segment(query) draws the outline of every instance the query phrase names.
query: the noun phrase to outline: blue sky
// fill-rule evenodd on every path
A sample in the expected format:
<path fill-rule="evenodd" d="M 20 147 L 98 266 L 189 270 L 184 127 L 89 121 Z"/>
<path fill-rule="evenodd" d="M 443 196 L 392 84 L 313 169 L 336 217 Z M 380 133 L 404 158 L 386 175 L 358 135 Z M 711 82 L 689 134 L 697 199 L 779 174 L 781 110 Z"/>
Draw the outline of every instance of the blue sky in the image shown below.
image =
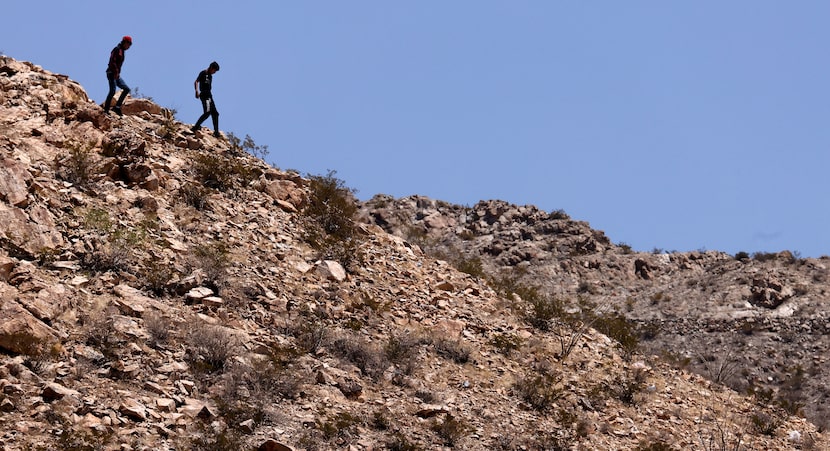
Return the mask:
<path fill-rule="evenodd" d="M 365 200 L 380 192 L 398 197 L 417 194 L 468 206 L 484 199 L 500 199 L 549 211 L 560 209 L 602 231 L 613 241 L 644 250 L 796 251 L 804 257 L 830 255 L 830 211 L 828 207 L 830 152 L 830 66 L 828 56 L 830 2 L 806 0 L 795 2 L 756 0 L 674 2 L 660 1 L 494 1 L 486 0 L 201 2 L 148 0 L 141 2 L 84 1 L 8 2 L 3 7 L 0 52 L 76 79 L 98 103 L 106 96 L 105 67 L 110 50 L 125 33 L 135 39 L 122 71 L 126 83 L 163 106 L 176 108 L 180 120 L 192 124 L 202 111 L 191 86 L 198 72 L 215 59 L 222 67 L 214 78 L 214 95 L 220 114 L 220 128 L 269 146 L 269 162 L 280 168 L 321 175 L 332 169 Z"/>

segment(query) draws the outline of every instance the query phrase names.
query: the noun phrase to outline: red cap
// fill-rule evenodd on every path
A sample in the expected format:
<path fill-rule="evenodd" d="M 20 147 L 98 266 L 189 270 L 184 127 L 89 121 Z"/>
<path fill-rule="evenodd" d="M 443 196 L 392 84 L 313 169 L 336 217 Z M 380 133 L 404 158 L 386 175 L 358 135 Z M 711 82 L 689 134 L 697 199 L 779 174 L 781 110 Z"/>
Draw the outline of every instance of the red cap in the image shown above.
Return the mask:
<path fill-rule="evenodd" d="M 122 37 L 122 42 L 127 42 L 132 43 L 132 39 L 131 36 L 126 35 Z"/>

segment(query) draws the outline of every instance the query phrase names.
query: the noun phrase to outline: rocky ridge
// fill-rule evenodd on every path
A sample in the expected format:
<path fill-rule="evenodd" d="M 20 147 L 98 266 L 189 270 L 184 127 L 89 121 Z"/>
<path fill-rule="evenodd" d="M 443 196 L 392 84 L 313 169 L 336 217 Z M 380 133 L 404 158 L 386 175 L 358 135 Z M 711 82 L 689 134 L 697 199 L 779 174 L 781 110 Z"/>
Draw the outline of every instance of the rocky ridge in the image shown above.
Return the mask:
<path fill-rule="evenodd" d="M 824 352 L 829 346 L 830 314 L 827 284 L 829 258 L 798 258 L 789 252 L 734 256 L 716 251 L 672 252 L 635 252 L 623 244 L 614 244 L 603 232 L 592 229 L 586 222 L 572 220 L 563 211 L 545 212 L 533 206 L 519 206 L 500 201 L 482 201 L 469 208 L 418 196 L 397 199 L 380 194 L 363 205 L 365 221 L 381 226 L 387 231 L 419 243 L 430 252 L 458 262 L 481 261 L 483 273 L 494 275 L 508 271 L 528 285 L 537 286 L 552 296 L 571 300 L 586 299 L 608 311 L 618 311 L 643 330 L 641 352 L 662 356 L 711 379 L 727 384 L 739 391 L 770 392 L 781 401 L 797 403 L 805 415 L 825 427 L 830 427 L 828 359 Z"/>
<path fill-rule="evenodd" d="M 812 424 L 654 359 L 623 355 L 618 344 L 593 330 L 584 330 L 568 359 L 556 359 L 563 331 L 531 328 L 483 281 L 424 254 L 419 247 L 374 225 L 361 226 L 361 257 L 347 265 L 325 259 L 306 243 L 303 207 L 313 193 L 308 179 L 269 166 L 231 141 L 191 133 L 166 110 L 144 99 L 129 99 L 123 117 L 107 116 L 72 79 L 8 57 L 0 57 L 0 320 L 0 450 L 55 449 L 158 450 L 211 449 L 299 450 L 304 449 L 570 449 L 619 450 L 661 444 L 674 449 L 827 449 L 827 438 Z M 597 231 L 584 243 L 581 223 L 557 223 L 573 234 L 560 245 L 588 249 L 609 245 Z M 593 265 L 587 258 L 570 263 L 587 271 Z"/>

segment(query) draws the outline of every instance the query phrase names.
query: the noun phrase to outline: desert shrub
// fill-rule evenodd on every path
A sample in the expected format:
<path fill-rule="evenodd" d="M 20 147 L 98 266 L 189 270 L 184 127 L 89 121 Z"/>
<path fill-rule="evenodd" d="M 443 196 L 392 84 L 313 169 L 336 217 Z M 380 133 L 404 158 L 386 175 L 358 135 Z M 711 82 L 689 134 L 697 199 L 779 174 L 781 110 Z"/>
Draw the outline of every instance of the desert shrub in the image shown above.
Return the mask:
<path fill-rule="evenodd" d="M 226 366 L 229 360 L 235 353 L 236 341 L 227 329 L 202 323 L 193 326 L 186 337 L 187 357 L 192 367 L 199 372 L 212 373 L 222 371 Z"/>
<path fill-rule="evenodd" d="M 644 370 L 638 368 L 633 369 L 629 369 L 617 376 L 609 387 L 609 391 L 619 400 L 625 404 L 632 406 L 637 404 L 638 400 L 638 395 L 644 391 L 647 376 Z"/>
<path fill-rule="evenodd" d="M 94 162 L 92 148 L 93 144 L 82 144 L 73 142 L 68 144 L 69 151 L 69 155 L 61 159 L 56 158 L 56 164 L 58 168 L 57 174 L 60 178 L 81 188 L 85 188 L 91 183 L 94 172 Z"/>
<path fill-rule="evenodd" d="M 55 415 L 50 423 L 56 423 L 58 434 L 56 438 L 57 449 L 64 451 L 98 451 L 106 449 L 111 449 L 112 443 L 117 439 L 114 429 L 110 428 L 101 431 L 87 428 L 79 429 L 72 427 L 72 421 Z M 48 449 L 46 448 L 37 448 L 40 449 Z"/>
<path fill-rule="evenodd" d="M 666 443 L 661 440 L 655 441 L 650 441 L 642 440 L 638 445 L 635 451 L 674 451 L 675 449 L 670 445 Z"/>
<path fill-rule="evenodd" d="M 781 417 L 761 411 L 758 411 L 750 416 L 750 422 L 753 429 L 756 433 L 772 437 L 775 436 L 775 431 L 783 424 L 783 420 Z"/>
<path fill-rule="evenodd" d="M 396 334 L 389 337 L 384 347 L 384 352 L 387 359 L 394 364 L 402 373 L 407 375 L 412 374 L 417 364 L 417 352 L 421 342 L 420 338 L 410 333 Z"/>
<path fill-rule="evenodd" d="M 803 415 L 804 399 L 803 389 L 806 382 L 806 372 L 800 364 L 795 367 L 793 371 L 782 383 L 778 392 L 778 395 L 775 400 L 775 404 L 791 415 Z"/>
<path fill-rule="evenodd" d="M 629 244 L 622 242 L 621 242 L 616 245 L 621 249 L 621 251 L 625 254 L 630 254 L 633 252 L 632 248 Z"/>
<path fill-rule="evenodd" d="M 468 258 L 463 257 L 455 259 L 451 262 L 456 269 L 477 278 L 486 279 L 486 274 L 484 271 L 482 262 L 480 258 L 476 256 Z"/>
<path fill-rule="evenodd" d="M 622 315 L 616 312 L 605 314 L 601 314 L 597 315 L 593 322 L 593 327 L 600 332 L 617 341 L 621 346 L 625 356 L 629 356 L 635 352 L 639 344 L 639 333 L 635 325 Z"/>
<path fill-rule="evenodd" d="M 267 145 L 257 145 L 251 137 L 246 134 L 244 140 L 241 139 L 232 133 L 228 133 L 228 141 L 233 152 L 244 151 L 259 159 L 265 160 L 269 153 Z"/>
<path fill-rule="evenodd" d="M 300 316 L 290 323 L 286 329 L 286 334 L 294 337 L 298 349 L 302 352 L 312 354 L 316 352 L 328 337 L 327 327 L 320 317 L 310 314 L 308 315 Z"/>
<path fill-rule="evenodd" d="M 85 212 L 83 219 L 83 224 L 85 228 L 101 234 L 107 234 L 111 232 L 113 225 L 108 212 L 105 210 L 97 208 L 92 208 Z"/>
<path fill-rule="evenodd" d="M 227 269 L 230 265 L 230 258 L 227 244 L 220 241 L 211 241 L 204 244 L 197 244 L 191 248 L 190 257 L 190 263 L 193 268 L 202 270 L 205 276 L 205 285 L 217 291 L 224 287 L 227 280 Z"/>
<path fill-rule="evenodd" d="M 525 301 L 540 297 L 539 289 L 537 287 L 523 283 L 521 279 L 524 274 L 524 269 L 515 268 L 509 271 L 503 271 L 487 279 L 487 284 L 503 298 L 508 299 L 512 299 L 515 295 Z"/>
<path fill-rule="evenodd" d="M 433 404 L 440 399 L 433 391 L 422 389 L 420 389 L 415 391 L 415 397 L 428 404 Z"/>
<path fill-rule="evenodd" d="M 371 343 L 360 337 L 349 334 L 335 339 L 332 345 L 332 352 L 339 357 L 344 359 L 358 367 L 366 376 L 376 380 L 383 374 L 389 363 L 383 351 Z"/>
<path fill-rule="evenodd" d="M 744 251 L 740 251 L 735 254 L 734 258 L 737 260 L 742 261 L 746 261 L 750 259 L 750 255 L 746 252 Z"/>
<path fill-rule="evenodd" d="M 770 252 L 763 252 L 759 251 L 752 254 L 752 258 L 759 262 L 774 261 L 778 256 L 778 254 Z"/>
<path fill-rule="evenodd" d="M 175 135 L 177 127 L 176 126 L 176 118 L 177 110 L 173 109 L 163 108 L 161 116 L 162 116 L 161 126 L 159 127 L 158 132 L 159 136 L 165 139 L 170 138 Z"/>
<path fill-rule="evenodd" d="M 86 212 L 83 219 L 84 228 L 93 233 L 91 240 L 92 249 L 80 255 L 80 262 L 83 267 L 90 270 L 103 272 L 110 271 L 120 272 L 127 271 L 133 262 L 133 250 L 146 248 L 147 232 L 143 227 L 131 228 L 120 226 L 115 226 L 109 217 L 109 213 L 101 209 L 93 208 Z"/>
<path fill-rule="evenodd" d="M 261 170 L 247 165 L 243 162 L 236 159 L 231 159 L 218 155 L 210 153 L 203 153 L 197 155 L 194 162 L 193 169 L 197 178 L 204 186 L 224 192 L 236 187 L 245 187 L 261 175 Z"/>
<path fill-rule="evenodd" d="M 530 308 L 525 315 L 525 321 L 530 325 L 542 331 L 550 331 L 554 320 L 557 318 L 564 318 L 566 314 L 563 301 L 560 299 L 544 295 L 533 296 L 526 300 Z"/>
<path fill-rule="evenodd" d="M 171 322 L 161 314 L 154 312 L 149 312 L 143 316 L 144 322 L 144 326 L 149 335 L 149 343 L 151 347 L 158 348 L 162 347 L 169 341 L 171 334 Z"/>
<path fill-rule="evenodd" d="M 98 309 L 82 313 L 79 318 L 84 336 L 85 343 L 97 349 L 107 358 L 111 359 L 116 356 L 121 347 L 119 336 L 114 326 L 114 317 L 118 312 L 112 307 L 108 309 Z"/>
<path fill-rule="evenodd" d="M 442 421 L 438 420 L 430 427 L 442 440 L 444 444 L 450 447 L 453 447 L 468 434 L 474 430 L 467 422 L 462 419 L 458 419 L 454 416 L 448 413 L 447 413 Z"/>
<path fill-rule="evenodd" d="M 305 219 L 305 239 L 319 254 L 320 258 L 338 261 L 347 268 L 351 263 L 361 260 L 360 248 L 363 240 L 361 231 L 356 222 L 358 207 L 354 197 L 355 190 L 346 187 L 344 181 L 335 177 L 336 171 L 330 171 L 324 176 L 309 176 L 309 199 L 302 212 Z"/>
<path fill-rule="evenodd" d="M 553 211 L 549 214 L 549 219 L 556 220 L 566 220 L 570 219 L 570 216 L 562 209 L 558 209 Z"/>
<path fill-rule="evenodd" d="M 393 426 L 393 420 L 388 416 L 387 411 L 383 410 L 378 410 L 373 413 L 372 417 L 371 426 L 378 430 L 390 430 Z"/>
<path fill-rule="evenodd" d="M 384 449 L 391 451 L 420 451 L 423 449 L 415 444 L 411 443 L 407 437 L 400 432 L 395 432 L 392 436 L 386 443 Z"/>
<path fill-rule="evenodd" d="M 179 189 L 179 198 L 187 205 L 191 206 L 197 210 L 202 211 L 210 210 L 209 198 L 211 191 L 203 186 L 192 182 L 187 182 Z"/>
<path fill-rule="evenodd" d="M 307 375 L 288 370 L 281 362 L 273 357 L 252 359 L 250 365 L 238 363 L 229 366 L 222 376 L 222 389 L 216 401 L 221 416 L 230 427 L 236 428 L 242 423 L 252 419 L 255 425 L 272 422 L 276 419 L 272 407 L 276 399 L 293 399 L 298 396 Z"/>
<path fill-rule="evenodd" d="M 192 451 L 240 451 L 253 450 L 253 448 L 246 445 L 241 435 L 236 431 L 230 428 L 224 427 L 214 427 L 214 425 L 205 425 L 200 428 L 201 432 L 191 439 L 190 443 L 181 449 L 188 449 Z"/>
<path fill-rule="evenodd" d="M 140 271 L 141 275 L 140 279 L 142 283 L 143 288 L 157 296 L 161 296 L 165 294 L 169 291 L 169 283 L 172 279 L 174 275 L 174 270 L 169 264 L 157 259 L 150 258 L 144 261 L 143 267 Z"/>
<path fill-rule="evenodd" d="M 323 437 L 326 441 L 330 441 L 339 438 L 349 439 L 358 435 L 358 427 L 362 425 L 364 421 L 358 417 L 348 412 L 339 412 L 335 416 L 319 419 L 316 423 L 316 428 L 322 432 Z"/>
<path fill-rule="evenodd" d="M 439 338 L 433 341 L 433 346 L 437 354 L 458 364 L 462 364 L 467 363 L 470 359 L 472 351 L 469 346 L 463 344 L 460 339 L 454 340 L 443 338 Z"/>
<path fill-rule="evenodd" d="M 697 356 L 699 363 L 703 365 L 707 376 L 713 382 L 720 384 L 728 384 L 738 370 L 740 365 L 740 361 L 732 355 L 732 351 L 728 351 L 719 355 L 713 354 Z"/>
<path fill-rule="evenodd" d="M 556 404 L 554 403 L 564 395 L 563 390 L 560 386 L 561 374 L 557 371 L 553 370 L 547 365 L 538 365 L 532 370 L 528 371 L 517 379 L 512 386 L 512 393 L 523 401 L 532 408 L 541 412 L 549 411 Z"/>
<path fill-rule="evenodd" d="M 506 334 L 496 333 L 489 342 L 497 349 L 497 351 L 504 355 L 508 355 L 512 352 L 519 349 L 524 341 L 517 334 Z"/>

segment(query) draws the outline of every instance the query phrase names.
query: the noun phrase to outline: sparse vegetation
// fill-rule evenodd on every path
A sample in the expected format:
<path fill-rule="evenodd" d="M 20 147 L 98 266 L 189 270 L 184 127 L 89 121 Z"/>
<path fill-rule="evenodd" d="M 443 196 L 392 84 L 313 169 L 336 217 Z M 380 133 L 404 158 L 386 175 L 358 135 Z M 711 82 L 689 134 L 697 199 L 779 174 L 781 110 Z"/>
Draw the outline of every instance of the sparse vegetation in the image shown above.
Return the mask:
<path fill-rule="evenodd" d="M 151 311 L 144 315 L 144 325 L 150 337 L 149 342 L 150 346 L 156 348 L 160 348 L 165 346 L 171 337 L 171 329 L 172 325 L 170 321 L 162 315 L 156 312 Z"/>
<path fill-rule="evenodd" d="M 514 351 L 518 350 L 524 341 L 517 334 L 505 334 L 497 333 L 492 338 L 490 342 L 497 350 L 500 354 L 509 355 Z"/>
<path fill-rule="evenodd" d="M 197 372 L 208 373 L 221 372 L 226 366 L 230 358 L 235 354 L 236 341 L 226 328 L 200 323 L 193 326 L 187 334 L 187 357 L 191 365 Z"/>
<path fill-rule="evenodd" d="M 527 372 L 518 378 L 512 386 L 513 393 L 532 408 L 541 412 L 549 411 L 564 394 L 563 388 L 561 386 L 561 371 L 554 369 L 549 363 L 543 362 L 536 365 L 534 369 Z"/>
<path fill-rule="evenodd" d="M 310 245 L 319 252 L 320 258 L 335 260 L 347 267 L 351 264 L 361 260 L 360 247 L 362 243 L 362 233 L 355 220 L 358 208 L 354 196 L 354 190 L 346 187 L 344 181 L 335 177 L 336 171 L 330 171 L 324 176 L 309 176 L 310 181 L 308 202 L 303 210 L 303 214 L 306 219 L 305 238 Z"/>
<path fill-rule="evenodd" d="M 455 340 L 444 338 L 443 337 L 433 340 L 433 346 L 437 354 L 454 362 L 460 364 L 466 363 L 470 360 L 471 352 L 470 347 L 462 343 L 460 339 Z"/>
<path fill-rule="evenodd" d="M 261 175 L 261 170 L 247 165 L 243 162 L 237 159 L 228 158 L 212 153 L 201 153 L 196 156 L 193 167 L 196 177 L 204 186 L 223 192 L 228 191 L 234 188 L 246 187 Z"/>
<path fill-rule="evenodd" d="M 88 143 L 69 142 L 66 146 L 69 150 L 69 155 L 55 162 L 58 169 L 58 175 L 63 179 L 77 186 L 84 190 L 92 181 L 94 174 L 93 144 Z"/>
<path fill-rule="evenodd" d="M 180 199 L 187 205 L 189 205 L 199 211 L 206 211 L 210 210 L 209 198 L 211 191 L 203 186 L 190 182 L 186 182 L 180 189 Z"/>
<path fill-rule="evenodd" d="M 205 278 L 205 285 L 217 291 L 224 287 L 227 280 L 227 269 L 230 264 L 230 259 L 228 247 L 226 243 L 219 241 L 211 241 L 204 244 L 198 244 L 192 247 L 190 257 L 190 264 L 192 268 L 201 270 Z"/>
<path fill-rule="evenodd" d="M 231 150 L 237 152 L 244 151 L 259 159 L 265 160 L 269 153 L 267 145 L 259 145 L 254 142 L 253 138 L 246 134 L 244 140 L 242 140 L 233 133 L 228 133 L 228 140 Z"/>
<path fill-rule="evenodd" d="M 373 379 L 377 380 L 382 374 L 387 367 L 389 363 L 383 351 L 376 346 L 361 338 L 350 334 L 347 334 L 334 340 L 331 347 L 333 353 L 353 364 L 361 370 L 364 374 Z"/>
<path fill-rule="evenodd" d="M 473 430 L 471 426 L 466 423 L 463 419 L 459 419 L 447 412 L 443 421 L 437 420 L 432 426 L 432 430 L 435 431 L 442 440 L 444 444 L 450 447 L 454 447 L 456 445 L 467 435 Z"/>

